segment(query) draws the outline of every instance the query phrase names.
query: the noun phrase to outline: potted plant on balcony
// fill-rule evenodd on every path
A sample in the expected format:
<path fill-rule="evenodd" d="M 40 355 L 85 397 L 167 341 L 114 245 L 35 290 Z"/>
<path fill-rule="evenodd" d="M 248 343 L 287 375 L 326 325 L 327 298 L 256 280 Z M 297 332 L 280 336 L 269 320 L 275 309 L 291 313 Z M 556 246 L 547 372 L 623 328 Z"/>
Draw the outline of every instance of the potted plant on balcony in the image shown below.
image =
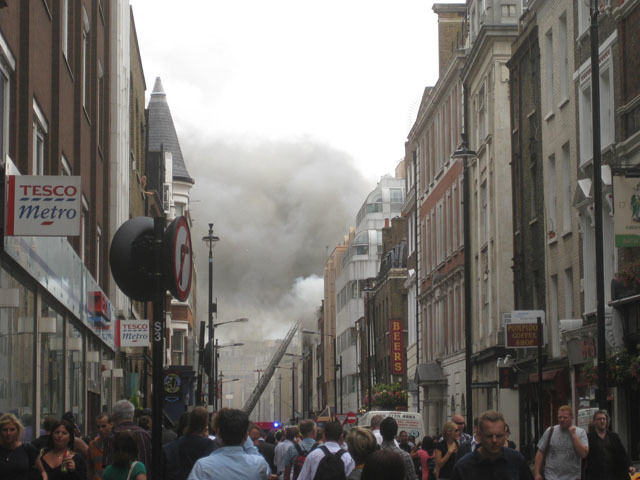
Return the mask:
<path fill-rule="evenodd" d="M 627 385 L 634 389 L 640 388 L 640 354 L 638 348 L 635 352 L 631 352 L 625 348 L 618 351 L 609 353 L 607 357 L 607 382 L 609 386 L 620 386 Z M 583 365 L 581 371 L 582 377 L 587 384 L 592 385 L 597 385 L 598 381 L 598 370 L 596 360 Z"/>
<path fill-rule="evenodd" d="M 640 293 L 640 262 L 632 262 L 627 264 L 617 272 L 615 274 L 611 284 L 611 295 L 613 300 L 632 296 Z"/>
<path fill-rule="evenodd" d="M 389 385 L 385 384 L 381 384 L 375 385 L 372 389 L 372 397 L 371 401 L 372 409 L 379 410 L 406 410 L 408 407 L 408 391 L 399 383 L 394 383 Z M 368 396 L 364 398 L 363 405 L 368 404 Z"/>

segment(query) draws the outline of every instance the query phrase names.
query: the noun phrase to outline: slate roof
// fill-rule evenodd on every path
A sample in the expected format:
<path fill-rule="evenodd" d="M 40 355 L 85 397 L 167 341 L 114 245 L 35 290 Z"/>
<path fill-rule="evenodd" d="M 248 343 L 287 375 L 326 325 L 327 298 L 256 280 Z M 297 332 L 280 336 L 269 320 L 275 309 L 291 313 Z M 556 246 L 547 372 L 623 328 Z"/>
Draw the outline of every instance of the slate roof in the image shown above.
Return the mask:
<path fill-rule="evenodd" d="M 185 164 L 172 117 L 160 77 L 157 77 L 150 98 L 148 106 L 148 145 L 149 151 L 161 151 L 164 144 L 164 151 L 171 151 L 173 160 L 173 179 L 187 182 L 194 184 L 194 180 L 190 176 Z"/>

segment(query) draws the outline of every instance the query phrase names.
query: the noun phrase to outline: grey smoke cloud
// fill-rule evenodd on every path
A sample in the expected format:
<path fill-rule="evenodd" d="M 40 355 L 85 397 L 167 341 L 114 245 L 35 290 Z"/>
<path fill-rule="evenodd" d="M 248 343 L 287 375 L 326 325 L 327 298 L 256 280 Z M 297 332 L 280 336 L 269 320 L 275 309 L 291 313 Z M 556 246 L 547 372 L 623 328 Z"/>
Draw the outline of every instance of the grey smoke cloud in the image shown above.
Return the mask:
<path fill-rule="evenodd" d="M 210 139 L 182 134 L 180 140 L 187 168 L 196 182 L 191 192 L 191 212 L 194 222 L 192 231 L 198 275 L 198 320 L 206 320 L 208 292 L 208 249 L 201 238 L 207 234 L 209 221 L 214 223 L 214 233 L 221 238 L 213 250 L 213 295 L 218 301 L 218 322 L 246 316 L 252 320 L 248 323 L 221 327 L 215 334 L 222 342 L 281 338 L 296 319 L 303 317 L 308 328 L 314 328 L 315 312 L 323 299 L 323 267 L 328 251 L 342 241 L 368 191 L 372 188 L 354 167 L 352 158 L 347 154 L 308 138 L 278 141 L 252 138 Z"/>

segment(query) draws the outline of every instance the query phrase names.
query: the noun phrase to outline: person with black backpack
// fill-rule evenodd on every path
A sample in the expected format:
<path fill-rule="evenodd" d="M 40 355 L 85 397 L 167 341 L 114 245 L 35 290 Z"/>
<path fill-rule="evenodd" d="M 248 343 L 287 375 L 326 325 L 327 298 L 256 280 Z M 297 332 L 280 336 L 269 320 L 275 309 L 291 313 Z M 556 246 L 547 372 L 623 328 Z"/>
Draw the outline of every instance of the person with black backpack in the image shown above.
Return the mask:
<path fill-rule="evenodd" d="M 315 439 L 316 433 L 316 423 L 312 420 L 305 420 L 300 424 L 299 428 L 302 439 L 299 443 L 295 442 L 293 446 L 289 448 L 285 456 L 285 479 L 293 478 L 293 480 L 297 480 L 299 476 L 308 454 L 318 446 L 318 444 Z M 291 477 L 291 472 L 294 475 Z"/>
<path fill-rule="evenodd" d="M 338 442 L 343 432 L 342 425 L 338 422 L 330 422 L 326 424 L 323 436 L 323 444 L 309 453 L 306 458 L 299 476 L 297 480 L 346 480 L 347 477 L 355 467 L 354 461 L 348 452 L 339 445 Z"/>

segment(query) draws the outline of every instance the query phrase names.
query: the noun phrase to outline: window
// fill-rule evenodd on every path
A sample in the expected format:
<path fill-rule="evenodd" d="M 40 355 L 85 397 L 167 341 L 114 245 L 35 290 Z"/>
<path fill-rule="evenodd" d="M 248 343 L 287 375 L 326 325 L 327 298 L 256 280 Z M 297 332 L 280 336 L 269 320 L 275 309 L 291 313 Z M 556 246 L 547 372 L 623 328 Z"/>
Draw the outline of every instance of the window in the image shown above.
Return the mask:
<path fill-rule="evenodd" d="M 481 239 L 483 244 L 488 241 L 488 213 L 487 184 L 486 180 L 481 184 L 480 195 L 481 221 Z"/>
<path fill-rule="evenodd" d="M 95 117 L 98 146 L 103 150 L 105 146 L 106 118 L 106 109 L 104 105 L 105 99 L 105 86 L 104 77 L 101 62 L 98 62 L 98 97 Z"/>
<path fill-rule="evenodd" d="M 95 276 L 96 281 L 100 286 L 101 262 L 102 234 L 101 227 L 98 224 L 96 235 L 96 261 Z"/>
<path fill-rule="evenodd" d="M 556 232 L 557 224 L 556 209 L 557 211 L 556 167 L 555 155 L 551 155 L 548 159 L 547 194 L 547 232 L 549 232 L 549 238 L 553 238 L 550 232 Z"/>
<path fill-rule="evenodd" d="M 61 175 L 71 176 L 71 172 L 72 172 L 70 165 L 64 154 L 62 154 L 61 159 Z"/>
<path fill-rule="evenodd" d="M 585 33 L 590 25 L 590 8 L 588 2 L 586 4 L 584 0 L 576 0 L 578 8 L 578 37 Z"/>
<path fill-rule="evenodd" d="M 485 86 L 483 85 L 480 90 L 478 96 L 478 134 L 479 136 L 478 141 L 479 145 L 483 143 L 487 135 L 487 112 L 486 95 Z"/>
<path fill-rule="evenodd" d="M 580 164 L 582 165 L 592 158 L 592 138 L 593 133 L 592 126 L 591 90 L 591 83 L 580 89 L 579 100 L 579 113 L 580 123 L 579 127 L 580 141 Z"/>
<path fill-rule="evenodd" d="M 574 317 L 573 294 L 573 275 L 572 268 L 570 267 L 564 271 L 564 317 L 568 319 Z"/>
<path fill-rule="evenodd" d="M 551 275 L 550 279 L 549 306 L 550 328 L 550 332 L 552 332 L 551 346 L 552 348 L 552 356 L 557 357 L 560 353 L 560 342 L 558 326 L 558 279 L 557 275 Z"/>
<path fill-rule="evenodd" d="M 71 62 L 69 56 L 70 51 L 71 35 L 71 27 L 72 23 L 71 18 L 71 9 L 69 4 L 69 0 L 61 0 L 61 16 L 62 22 L 61 31 L 62 35 L 61 42 L 62 51 L 68 65 L 71 66 Z"/>
<path fill-rule="evenodd" d="M 172 354 L 171 361 L 172 365 L 182 365 L 184 361 L 185 341 L 185 330 L 173 330 L 172 347 Z"/>
<path fill-rule="evenodd" d="M 4 69 L 0 61 L 0 163 L 4 164 L 5 159 L 8 152 L 8 146 L 9 128 L 10 124 L 9 119 L 10 95 L 9 73 Z"/>
<path fill-rule="evenodd" d="M 410 214 L 407 224 L 408 228 L 407 234 L 408 238 L 408 255 L 410 255 L 414 252 L 415 248 L 415 229 L 414 231 L 415 225 L 416 213 L 415 211 Z"/>
<path fill-rule="evenodd" d="M 33 131 L 32 171 L 32 175 L 44 175 L 46 154 L 46 138 L 48 131 L 48 124 L 44 116 L 35 99 L 34 98 L 33 105 L 34 110 Z"/>
<path fill-rule="evenodd" d="M 85 196 L 82 194 L 82 212 L 81 225 L 80 248 L 80 257 L 83 263 L 85 263 L 85 256 L 88 252 L 87 244 L 88 240 L 89 232 L 89 218 L 88 203 Z"/>
<path fill-rule="evenodd" d="M 66 352 L 67 358 L 67 384 L 68 388 L 67 392 L 70 409 L 79 419 L 84 418 L 84 398 L 86 390 L 85 385 L 85 374 L 83 353 L 85 349 L 84 344 L 84 338 L 82 332 L 74 325 L 70 322 L 67 322 Z"/>
<path fill-rule="evenodd" d="M 559 56 L 558 72 L 560 103 L 564 102 L 568 97 L 568 74 L 569 70 L 568 61 L 568 43 L 567 20 L 566 13 L 563 13 L 559 19 L 558 38 L 558 47 L 557 51 Z"/>
<path fill-rule="evenodd" d="M 404 203 L 404 192 L 402 188 L 390 188 L 391 211 L 401 211 Z"/>
<path fill-rule="evenodd" d="M 54 415 L 60 419 L 64 411 L 64 336 L 64 328 L 63 317 L 49 306 L 43 297 L 41 304 L 41 311 L 38 330 L 41 342 L 40 351 L 41 379 L 40 377 L 41 418 L 47 415 Z"/>
<path fill-rule="evenodd" d="M 90 80 L 89 76 L 90 58 L 90 26 L 88 17 L 84 6 L 82 10 L 83 16 L 82 41 L 82 104 L 86 111 L 87 108 L 87 103 L 89 99 L 89 86 Z"/>
<path fill-rule="evenodd" d="M 502 17 L 510 18 L 511 17 L 516 17 L 517 13 L 516 6 L 515 4 L 502 4 L 501 9 Z"/>
<path fill-rule="evenodd" d="M 0 411 L 7 412 L 13 411 L 20 415 L 34 411 L 35 386 L 34 371 L 34 330 L 36 317 L 34 296 L 33 292 L 27 289 L 18 278 L 14 277 L 3 266 L 0 270 L 0 287 L 5 288 L 18 288 L 20 301 L 18 308 L 7 308 L 3 309 L 0 325 Z M 32 419 L 23 415 L 22 419 L 25 427 L 29 426 L 21 441 L 30 441 L 34 439 L 32 432 L 37 431 Z"/>
<path fill-rule="evenodd" d="M 551 29 L 545 34 L 545 54 L 546 60 L 545 64 L 546 68 L 545 76 L 546 88 L 545 86 L 547 100 L 546 105 L 548 114 L 553 113 L 553 103 L 554 81 L 554 64 L 553 41 L 553 34 Z"/>
<path fill-rule="evenodd" d="M 600 116 L 601 138 L 601 148 L 604 150 L 614 142 L 615 136 L 613 85 L 614 84 L 611 59 L 612 51 L 610 47 L 600 53 Z M 593 153 L 592 138 L 593 140 L 592 118 L 591 77 L 588 73 L 589 62 L 585 62 L 579 71 L 581 81 L 579 95 L 579 113 L 580 153 L 580 166 L 592 159 Z M 610 37 L 605 42 L 610 43 Z"/>
<path fill-rule="evenodd" d="M 563 184 L 562 194 L 563 233 L 571 231 L 571 205 L 572 201 L 571 190 L 572 181 L 571 174 L 571 169 L 570 146 L 568 142 L 562 146 L 562 167 L 563 173 L 562 186 Z"/>

